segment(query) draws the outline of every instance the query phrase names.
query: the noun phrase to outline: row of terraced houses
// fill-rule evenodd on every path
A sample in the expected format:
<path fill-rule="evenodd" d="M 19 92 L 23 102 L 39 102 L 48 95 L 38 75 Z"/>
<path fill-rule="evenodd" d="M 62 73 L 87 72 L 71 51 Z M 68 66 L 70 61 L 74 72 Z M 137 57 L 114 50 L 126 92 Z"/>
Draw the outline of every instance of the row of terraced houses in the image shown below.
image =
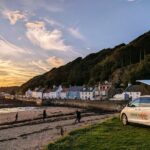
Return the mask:
<path fill-rule="evenodd" d="M 99 100 L 103 98 L 108 96 L 108 92 L 112 85 L 110 82 L 106 82 L 104 83 L 94 87 L 82 86 L 71 86 L 68 88 L 62 87 L 61 85 L 59 86 L 53 86 L 53 88 L 46 89 L 44 88 L 35 88 L 34 90 L 30 90 L 26 91 L 25 96 L 31 98 L 49 99 L 74 99 L 91 100 Z"/>

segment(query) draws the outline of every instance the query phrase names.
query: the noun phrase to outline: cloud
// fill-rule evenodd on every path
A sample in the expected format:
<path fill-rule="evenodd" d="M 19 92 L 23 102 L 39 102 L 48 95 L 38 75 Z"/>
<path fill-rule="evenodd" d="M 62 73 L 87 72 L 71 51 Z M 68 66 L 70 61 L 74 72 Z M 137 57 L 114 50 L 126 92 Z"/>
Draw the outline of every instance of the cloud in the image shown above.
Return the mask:
<path fill-rule="evenodd" d="M 4 76 L 9 74 L 8 73 L 7 71 L 1 71 L 0 69 L 0 76 Z"/>
<path fill-rule="evenodd" d="M 26 67 L 23 65 L 19 65 L 15 63 L 10 60 L 8 60 L 0 59 L 0 86 L 9 86 L 20 85 L 31 78 L 33 76 L 37 74 L 38 73 L 34 70 L 33 72 L 33 68 L 30 68 L 30 66 Z"/>
<path fill-rule="evenodd" d="M 51 58 L 50 56 L 47 60 L 47 62 L 53 66 L 54 67 L 58 67 L 64 65 L 64 60 L 60 58 L 53 56 Z"/>
<path fill-rule="evenodd" d="M 49 31 L 45 28 L 45 24 L 44 22 L 40 22 L 36 21 L 37 22 L 28 22 L 26 25 L 27 30 L 26 35 L 29 40 L 35 45 L 37 45 L 46 50 L 52 50 L 63 51 L 67 51 L 71 49 L 72 49 L 72 47 L 68 45 L 65 44 L 62 33 L 60 30 L 56 29 L 52 30 L 53 31 Z"/>
<path fill-rule="evenodd" d="M 85 40 L 85 38 L 80 32 L 78 28 L 72 28 L 72 27 L 68 29 L 69 33 L 74 37 L 81 40 Z"/>
<path fill-rule="evenodd" d="M 22 12 L 17 10 L 15 11 L 5 10 L 3 13 L 4 16 L 8 19 L 9 19 L 11 25 L 12 23 L 12 25 L 16 24 L 17 21 L 22 19 L 26 19 L 26 14 Z"/>
<path fill-rule="evenodd" d="M 54 67 L 58 67 L 64 65 L 64 60 L 55 56 L 53 56 L 49 57 L 46 61 L 42 60 L 35 60 L 30 63 L 30 65 L 32 65 L 39 69 L 40 69 L 40 70 L 45 72 L 46 70 L 46 72 L 50 70 L 50 69 Z"/>
<path fill-rule="evenodd" d="M 8 55 L 15 56 L 21 54 L 29 54 L 30 52 L 30 51 L 24 48 L 19 47 L 13 44 L 5 39 L 1 36 L 0 37 L 0 46 L 1 50 L 0 54 L 3 55 Z"/>
<path fill-rule="evenodd" d="M 26 26 L 28 30 L 33 30 L 44 29 L 45 27 L 45 23 L 41 21 L 38 21 L 34 22 L 30 22 L 26 23 Z"/>
<path fill-rule="evenodd" d="M 32 61 L 31 64 L 34 65 L 39 68 L 43 70 L 44 71 L 49 71 L 50 70 L 48 66 L 41 60 L 37 60 L 39 61 Z"/>
<path fill-rule="evenodd" d="M 52 19 L 44 18 L 44 22 L 45 21 L 50 24 L 50 25 L 55 27 L 56 26 L 64 28 L 64 25 L 57 21 Z"/>

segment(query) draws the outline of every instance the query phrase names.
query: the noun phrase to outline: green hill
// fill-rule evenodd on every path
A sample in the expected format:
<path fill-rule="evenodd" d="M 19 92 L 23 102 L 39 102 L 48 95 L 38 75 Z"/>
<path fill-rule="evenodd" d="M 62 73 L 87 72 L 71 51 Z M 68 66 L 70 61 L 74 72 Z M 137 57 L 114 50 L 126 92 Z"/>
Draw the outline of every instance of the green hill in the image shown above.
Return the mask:
<path fill-rule="evenodd" d="M 99 81 L 110 80 L 114 83 L 119 85 L 121 83 L 127 84 L 129 82 L 133 82 L 137 79 L 149 79 L 150 77 L 150 41 L 150 32 L 147 32 L 133 41 L 126 45 L 125 44 L 121 44 L 113 48 L 104 49 L 96 53 L 91 54 L 84 58 L 80 57 L 69 63 L 65 65 L 58 68 L 54 68 L 48 72 L 42 75 L 37 76 L 33 78 L 21 86 L 20 90 L 23 92 L 27 90 L 28 88 L 33 89 L 38 86 L 47 87 L 54 85 L 54 84 L 57 85 L 61 84 L 66 86 L 73 85 L 79 85 L 88 84 L 92 85 Z"/>

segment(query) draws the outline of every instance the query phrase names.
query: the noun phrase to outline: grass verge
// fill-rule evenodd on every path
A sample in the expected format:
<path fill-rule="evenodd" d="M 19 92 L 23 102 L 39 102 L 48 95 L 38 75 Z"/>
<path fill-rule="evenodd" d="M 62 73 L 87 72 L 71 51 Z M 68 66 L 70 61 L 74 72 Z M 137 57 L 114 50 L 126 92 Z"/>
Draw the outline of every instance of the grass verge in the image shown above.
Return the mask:
<path fill-rule="evenodd" d="M 117 117 L 112 119 L 101 124 L 94 125 L 90 127 L 82 129 L 77 130 L 72 132 L 67 136 L 62 139 L 61 139 L 54 143 L 49 144 L 46 150 L 150 150 L 150 128 L 148 127 L 141 126 L 135 125 L 123 126 Z"/>

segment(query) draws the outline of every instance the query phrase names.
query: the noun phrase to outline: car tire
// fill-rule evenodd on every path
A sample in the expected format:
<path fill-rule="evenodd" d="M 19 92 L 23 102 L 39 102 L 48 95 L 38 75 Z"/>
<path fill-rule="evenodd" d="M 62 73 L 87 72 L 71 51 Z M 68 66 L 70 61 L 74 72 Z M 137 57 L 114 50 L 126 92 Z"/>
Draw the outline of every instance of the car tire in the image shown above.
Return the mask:
<path fill-rule="evenodd" d="M 128 119 L 126 115 L 127 114 L 122 114 L 121 121 L 122 119 L 122 123 L 124 126 L 128 125 Z"/>

